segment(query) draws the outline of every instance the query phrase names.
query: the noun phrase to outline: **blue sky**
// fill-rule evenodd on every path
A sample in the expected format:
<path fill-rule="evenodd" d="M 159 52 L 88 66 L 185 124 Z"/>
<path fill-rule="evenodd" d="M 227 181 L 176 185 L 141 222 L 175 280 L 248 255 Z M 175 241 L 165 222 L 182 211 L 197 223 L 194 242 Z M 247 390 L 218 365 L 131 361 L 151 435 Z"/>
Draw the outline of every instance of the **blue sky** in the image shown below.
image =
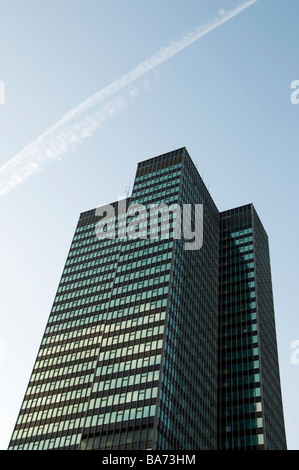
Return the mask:
<path fill-rule="evenodd" d="M 29 378 L 80 212 L 117 199 L 133 182 L 138 162 L 182 146 L 186 146 L 220 211 L 251 202 L 254 204 L 269 236 L 277 331 L 285 420 L 289 449 L 299 449 L 297 426 L 299 419 L 299 365 L 291 361 L 291 342 L 299 340 L 298 283 L 298 152 L 299 106 L 291 103 L 291 82 L 299 80 L 298 59 L 298 26 L 299 4 L 297 0 L 259 0 L 253 5 L 122 89 L 92 111 L 101 111 L 103 122 L 90 135 L 60 155 L 60 159 L 46 158 L 31 176 L 0 196 L 0 448 L 6 450 Z M 213 20 L 216 16 L 241 4 L 243 0 L 84 0 L 0 0 L 0 80 L 5 86 L 5 103 L 0 105 L 0 184 L 4 165 L 34 142 L 71 110 L 133 70 L 163 47 Z"/>

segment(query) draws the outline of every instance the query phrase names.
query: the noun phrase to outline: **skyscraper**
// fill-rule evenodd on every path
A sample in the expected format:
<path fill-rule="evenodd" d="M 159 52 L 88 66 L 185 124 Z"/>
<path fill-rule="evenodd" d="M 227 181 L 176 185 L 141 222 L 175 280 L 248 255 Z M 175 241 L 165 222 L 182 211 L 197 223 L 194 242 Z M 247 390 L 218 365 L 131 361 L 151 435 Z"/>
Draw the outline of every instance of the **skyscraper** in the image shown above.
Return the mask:
<path fill-rule="evenodd" d="M 222 213 L 218 210 L 186 150 L 182 148 L 139 163 L 131 197 L 81 214 L 78 223 L 46 328 L 10 444 L 9 449 L 89 449 L 108 450 L 133 449 L 192 450 L 230 448 L 285 448 L 285 440 L 277 355 L 269 260 L 265 234 L 252 205 Z M 203 212 L 199 228 L 196 209 L 201 207 Z M 196 243 L 196 228 L 201 230 L 201 243 Z"/>
<path fill-rule="evenodd" d="M 220 414 L 219 448 L 237 449 L 241 448 L 252 449 L 258 448 L 273 449 L 284 449 L 286 445 L 281 396 L 276 336 L 268 240 L 268 237 L 252 204 L 220 213 L 220 292 L 219 300 L 220 314 L 219 322 L 220 330 L 219 338 L 220 342 L 219 352 Z"/>

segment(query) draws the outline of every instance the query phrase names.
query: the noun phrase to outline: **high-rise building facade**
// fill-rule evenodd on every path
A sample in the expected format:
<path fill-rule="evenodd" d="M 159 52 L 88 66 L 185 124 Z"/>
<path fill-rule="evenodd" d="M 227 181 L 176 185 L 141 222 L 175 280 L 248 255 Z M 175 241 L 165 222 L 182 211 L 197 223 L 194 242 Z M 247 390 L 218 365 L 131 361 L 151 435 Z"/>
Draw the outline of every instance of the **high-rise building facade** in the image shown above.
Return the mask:
<path fill-rule="evenodd" d="M 267 449 L 286 448 L 277 355 L 269 257 L 266 235 L 252 205 L 222 213 L 218 210 L 186 150 L 184 148 L 141 162 L 138 166 L 131 197 L 81 214 L 33 370 L 8 449 L 18 450 L 37 449 L 95 450 L 148 449 L 162 450 Z M 195 207 L 203 207 L 199 228 Z M 184 216 L 177 208 L 192 208 Z M 201 243 L 194 243 L 200 227 Z"/>
<path fill-rule="evenodd" d="M 236 449 L 284 449 L 286 445 L 280 383 L 272 288 L 268 237 L 252 204 L 220 213 L 220 254 L 219 325 L 220 329 L 219 336 L 219 385 L 220 397 L 219 402 L 220 418 L 219 448 Z"/>

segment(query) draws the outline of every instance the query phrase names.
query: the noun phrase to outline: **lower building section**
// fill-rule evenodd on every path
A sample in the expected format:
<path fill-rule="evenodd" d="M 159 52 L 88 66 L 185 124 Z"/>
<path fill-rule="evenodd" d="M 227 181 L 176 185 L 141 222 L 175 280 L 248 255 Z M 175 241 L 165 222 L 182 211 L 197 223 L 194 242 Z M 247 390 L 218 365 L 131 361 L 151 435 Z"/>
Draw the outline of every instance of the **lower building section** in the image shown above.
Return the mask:
<path fill-rule="evenodd" d="M 220 287 L 220 332 L 219 361 L 220 365 L 219 384 L 219 418 L 220 422 L 219 447 L 225 449 L 286 449 L 286 442 L 284 429 L 277 353 L 268 243 L 266 234 L 253 206 L 249 205 L 221 213 Z"/>
<path fill-rule="evenodd" d="M 99 432 L 89 433 L 89 438 L 83 434 L 81 440 L 79 450 L 150 450 L 154 449 L 153 434 L 153 424 L 148 423 L 145 425 L 138 426 L 137 424 L 130 426 L 128 421 L 126 428 L 123 424 L 110 431 L 102 428 Z"/>

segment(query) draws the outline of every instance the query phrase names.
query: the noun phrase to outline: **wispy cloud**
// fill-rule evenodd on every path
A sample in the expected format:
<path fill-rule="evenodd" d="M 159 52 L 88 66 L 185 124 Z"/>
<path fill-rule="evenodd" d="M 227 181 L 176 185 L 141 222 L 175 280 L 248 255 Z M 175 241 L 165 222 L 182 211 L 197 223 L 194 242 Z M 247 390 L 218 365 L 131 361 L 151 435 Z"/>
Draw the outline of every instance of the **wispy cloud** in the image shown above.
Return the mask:
<path fill-rule="evenodd" d="M 19 184 L 23 182 L 35 172 L 41 169 L 44 161 L 51 159 L 59 159 L 65 154 L 94 133 L 108 118 L 115 115 L 123 105 L 124 99 L 115 95 L 128 86 L 201 38 L 235 17 L 243 11 L 257 2 L 259 0 L 247 0 L 231 10 L 226 11 L 222 9 L 214 20 L 207 24 L 198 27 L 193 31 L 168 44 L 128 73 L 90 97 L 70 111 L 40 136 L 0 168 L 0 196 L 4 195 Z M 98 110 L 94 111 L 100 104 L 101 106 Z M 134 92 L 129 95 L 134 97 Z"/>

